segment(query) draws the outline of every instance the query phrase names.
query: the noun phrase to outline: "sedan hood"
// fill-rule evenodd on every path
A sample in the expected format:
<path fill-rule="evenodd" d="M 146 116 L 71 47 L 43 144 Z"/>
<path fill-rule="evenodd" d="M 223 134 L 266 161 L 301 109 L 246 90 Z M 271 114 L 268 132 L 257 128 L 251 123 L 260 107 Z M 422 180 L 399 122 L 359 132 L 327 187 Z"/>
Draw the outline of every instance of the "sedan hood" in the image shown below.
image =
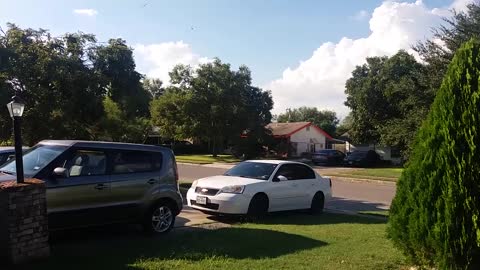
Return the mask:
<path fill-rule="evenodd" d="M 3 173 L 0 173 L 0 182 L 15 180 L 16 180 L 16 176 L 15 175 L 11 175 Z"/>
<path fill-rule="evenodd" d="M 225 176 L 219 175 L 221 176 L 215 176 L 199 179 L 197 182 L 197 186 L 202 187 L 213 188 L 220 189 L 226 186 L 239 185 L 245 185 L 264 182 L 269 181 L 267 180 L 262 180 L 249 178 L 239 177 L 229 176 Z"/>

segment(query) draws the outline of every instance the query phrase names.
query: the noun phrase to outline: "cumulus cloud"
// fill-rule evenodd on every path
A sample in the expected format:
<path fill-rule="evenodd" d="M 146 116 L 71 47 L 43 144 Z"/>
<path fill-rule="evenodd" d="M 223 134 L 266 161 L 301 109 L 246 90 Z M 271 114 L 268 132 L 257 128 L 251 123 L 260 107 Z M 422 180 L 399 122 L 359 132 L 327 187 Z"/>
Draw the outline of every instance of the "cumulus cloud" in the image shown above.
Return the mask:
<path fill-rule="evenodd" d="M 94 9 L 76 9 L 72 12 L 75 14 L 87 16 L 94 16 L 98 14 L 98 11 Z"/>
<path fill-rule="evenodd" d="M 190 45 L 182 41 L 178 41 L 176 42 L 167 42 L 156 44 L 142 45 L 144 44 L 138 44 L 134 46 L 134 54 L 136 61 L 139 70 L 144 73 L 149 77 L 158 78 L 162 80 L 163 82 L 168 84 L 169 80 L 169 73 L 175 65 L 180 64 L 189 65 L 193 67 L 210 61 L 212 60 L 194 53 Z"/>
<path fill-rule="evenodd" d="M 358 21 L 362 21 L 368 18 L 369 14 L 366 10 L 361 10 L 354 15 L 350 17 L 352 19 Z"/>
<path fill-rule="evenodd" d="M 467 4 L 467 0 L 457 0 L 447 7 L 431 9 L 425 6 L 422 1 L 411 2 L 401 2 L 385 1 L 373 11 L 369 21 L 370 33 L 367 37 L 356 39 L 345 37 L 336 43 L 328 42 L 323 44 L 315 50 L 310 58 L 300 62 L 296 68 L 287 68 L 280 78 L 269 83 L 263 87 L 272 90 L 275 104 L 274 113 L 284 112 L 286 108 L 291 108 L 301 106 L 313 106 L 323 109 L 335 110 L 342 118 L 350 110 L 343 104 L 346 98 L 344 92 L 346 80 L 350 77 L 355 66 L 364 64 L 367 57 L 393 55 L 400 49 L 404 49 L 415 55 L 411 49 L 411 45 L 430 36 L 431 27 L 439 25 L 442 17 L 452 8 L 460 10 Z"/>

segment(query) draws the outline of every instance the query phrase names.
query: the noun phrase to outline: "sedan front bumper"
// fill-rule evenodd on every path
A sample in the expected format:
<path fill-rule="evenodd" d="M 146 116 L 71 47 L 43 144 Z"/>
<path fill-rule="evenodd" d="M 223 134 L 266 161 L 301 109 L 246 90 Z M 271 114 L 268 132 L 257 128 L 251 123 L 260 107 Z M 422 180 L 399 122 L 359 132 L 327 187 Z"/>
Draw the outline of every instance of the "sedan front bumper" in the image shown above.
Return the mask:
<path fill-rule="evenodd" d="M 204 195 L 195 193 L 194 188 L 190 188 L 187 193 L 187 204 L 192 208 L 203 211 L 207 212 L 223 214 L 247 214 L 251 198 L 244 194 L 240 194 L 222 193 L 212 196 Z M 197 196 L 206 197 L 206 204 L 197 204 Z"/>

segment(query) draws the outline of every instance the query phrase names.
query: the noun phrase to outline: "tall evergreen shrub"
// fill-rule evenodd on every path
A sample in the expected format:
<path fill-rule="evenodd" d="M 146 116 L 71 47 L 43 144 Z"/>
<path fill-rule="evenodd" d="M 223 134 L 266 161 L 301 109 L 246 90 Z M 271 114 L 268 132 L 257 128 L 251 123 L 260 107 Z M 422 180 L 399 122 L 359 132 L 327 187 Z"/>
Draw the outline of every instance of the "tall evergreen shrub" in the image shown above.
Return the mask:
<path fill-rule="evenodd" d="M 472 40 L 463 45 L 456 53 L 450 65 L 427 118 L 417 135 L 412 156 L 397 184 L 397 192 L 392 204 L 388 230 L 388 234 L 396 245 L 416 264 L 443 269 L 480 269 L 480 88 L 480 41 Z"/>

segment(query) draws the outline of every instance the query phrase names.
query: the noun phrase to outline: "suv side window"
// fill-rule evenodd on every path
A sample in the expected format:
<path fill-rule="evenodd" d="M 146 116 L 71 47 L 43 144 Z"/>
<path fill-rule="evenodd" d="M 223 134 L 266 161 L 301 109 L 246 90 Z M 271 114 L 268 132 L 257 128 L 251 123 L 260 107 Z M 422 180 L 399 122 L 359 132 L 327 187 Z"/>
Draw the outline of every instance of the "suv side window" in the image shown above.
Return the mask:
<path fill-rule="evenodd" d="M 162 157 L 161 153 L 154 152 L 138 151 L 118 151 L 113 154 L 113 164 L 112 173 L 115 174 L 134 173 L 155 171 L 160 169 L 162 164 Z"/>
<path fill-rule="evenodd" d="M 102 175 L 106 174 L 106 155 L 104 151 L 93 150 L 79 149 L 74 152 L 72 156 L 66 160 L 64 166 L 68 171 L 70 177 L 81 176 L 87 176 Z"/>

